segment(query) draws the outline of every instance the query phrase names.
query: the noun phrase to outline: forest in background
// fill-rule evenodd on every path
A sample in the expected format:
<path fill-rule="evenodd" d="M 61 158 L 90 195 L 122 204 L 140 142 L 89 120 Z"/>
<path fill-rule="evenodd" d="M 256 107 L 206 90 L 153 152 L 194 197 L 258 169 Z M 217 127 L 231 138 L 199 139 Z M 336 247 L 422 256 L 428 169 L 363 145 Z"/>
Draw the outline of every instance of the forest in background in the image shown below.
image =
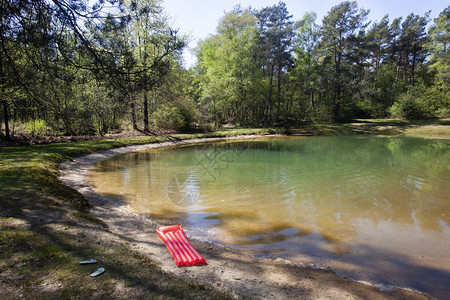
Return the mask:
<path fill-rule="evenodd" d="M 312 122 L 340 122 L 358 118 L 374 118 L 395 117 L 407 119 L 422 119 L 446 117 L 450 112 L 450 58 L 449 53 L 450 29 L 450 5 L 432 21 L 428 13 L 423 16 L 412 14 L 406 17 L 373 21 L 367 19 L 369 11 L 358 7 L 357 2 L 344 2 L 331 8 L 319 25 L 315 13 L 307 12 L 301 20 L 294 20 L 284 2 L 257 10 L 236 6 L 222 17 L 214 34 L 199 43 L 196 49 L 197 64 L 189 69 L 184 68 L 181 55 L 189 39 L 170 26 L 170 18 L 165 14 L 162 0 L 128 0 L 100 1 L 91 7 L 81 0 L 54 0 L 36 1 L 0 0 L 0 110 L 1 138 L 9 139 L 19 125 L 32 135 L 98 135 L 114 132 L 136 130 L 151 133 L 155 130 L 187 131 L 192 130 L 214 130 L 226 124 L 242 126 L 292 126 Z"/>

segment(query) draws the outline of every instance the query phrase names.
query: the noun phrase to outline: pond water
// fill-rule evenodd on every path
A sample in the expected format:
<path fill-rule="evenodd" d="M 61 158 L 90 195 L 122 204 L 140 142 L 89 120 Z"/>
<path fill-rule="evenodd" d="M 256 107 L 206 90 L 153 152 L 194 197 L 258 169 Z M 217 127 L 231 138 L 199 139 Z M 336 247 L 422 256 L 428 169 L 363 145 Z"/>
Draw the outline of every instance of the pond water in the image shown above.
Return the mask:
<path fill-rule="evenodd" d="M 191 237 L 215 242 L 263 257 L 279 257 L 323 267 L 330 267 L 339 274 L 361 280 L 413 288 L 426 292 L 438 298 L 444 298 L 450 294 L 450 142 L 411 138 L 346 137 L 279 137 L 252 140 L 191 145 L 177 148 L 158 149 L 118 156 L 100 162 L 93 166 L 89 179 L 96 192 L 124 204 L 164 225 L 182 224 Z"/>

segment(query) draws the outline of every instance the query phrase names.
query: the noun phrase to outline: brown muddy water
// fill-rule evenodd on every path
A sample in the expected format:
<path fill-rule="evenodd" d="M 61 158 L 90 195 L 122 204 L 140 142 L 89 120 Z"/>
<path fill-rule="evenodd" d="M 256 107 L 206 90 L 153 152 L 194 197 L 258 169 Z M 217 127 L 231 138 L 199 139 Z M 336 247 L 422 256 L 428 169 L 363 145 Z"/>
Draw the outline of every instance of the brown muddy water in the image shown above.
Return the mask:
<path fill-rule="evenodd" d="M 329 267 L 341 275 L 378 284 L 413 288 L 443 299 L 450 294 L 450 141 L 411 138 L 345 137 L 279 137 L 241 141 L 191 145 L 175 148 L 158 149 L 118 156 L 100 162 L 93 166 L 89 179 L 97 193 L 130 207 L 138 213 L 148 216 L 163 225 L 182 224 L 191 237 L 214 242 L 262 257 L 278 257 L 325 268 Z"/>

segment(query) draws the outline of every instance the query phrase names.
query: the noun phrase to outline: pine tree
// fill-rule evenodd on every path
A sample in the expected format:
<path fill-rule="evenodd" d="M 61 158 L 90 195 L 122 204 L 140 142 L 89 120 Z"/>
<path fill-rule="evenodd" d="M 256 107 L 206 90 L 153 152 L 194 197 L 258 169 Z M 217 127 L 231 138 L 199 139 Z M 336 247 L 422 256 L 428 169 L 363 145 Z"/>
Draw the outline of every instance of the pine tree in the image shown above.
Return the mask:
<path fill-rule="evenodd" d="M 320 47 L 325 61 L 330 58 L 333 68 L 333 76 L 328 79 L 332 83 L 333 89 L 333 115 L 335 120 L 340 119 L 340 109 L 345 100 L 343 87 L 345 83 L 349 83 L 350 78 L 345 78 L 345 74 L 349 67 L 347 61 L 356 53 L 354 52 L 358 35 L 361 35 L 363 31 L 367 26 L 365 21 L 369 11 L 362 9 L 358 9 L 356 1 L 352 2 L 344 2 L 332 8 L 330 12 L 324 17 L 321 29 L 321 34 L 322 38 Z"/>
<path fill-rule="evenodd" d="M 281 109 L 282 94 L 281 96 L 282 79 L 283 73 L 285 73 L 292 62 L 291 52 L 293 44 L 294 34 L 292 15 L 289 15 L 285 2 L 280 2 L 276 5 L 261 9 L 256 15 L 258 19 L 260 42 L 260 46 L 262 50 L 262 59 L 265 73 L 269 78 L 269 83 L 267 101 L 264 116 L 264 126 L 268 126 L 268 120 L 273 98 L 273 82 L 276 72 L 277 86 L 277 115 L 278 117 Z"/>

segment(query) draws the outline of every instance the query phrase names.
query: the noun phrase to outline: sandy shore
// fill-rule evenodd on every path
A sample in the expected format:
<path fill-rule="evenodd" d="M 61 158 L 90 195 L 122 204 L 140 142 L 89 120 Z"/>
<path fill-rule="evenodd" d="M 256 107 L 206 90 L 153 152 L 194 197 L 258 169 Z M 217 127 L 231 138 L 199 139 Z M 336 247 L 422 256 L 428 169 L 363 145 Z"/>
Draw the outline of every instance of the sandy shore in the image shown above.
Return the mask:
<path fill-rule="evenodd" d="M 237 298 L 268 299 L 431 299 L 426 296 L 409 290 L 379 288 L 338 276 L 330 270 L 323 270 L 280 259 L 260 259 L 217 245 L 190 239 L 193 245 L 209 263 L 205 267 L 177 268 L 173 260 L 162 241 L 157 235 L 155 229 L 159 226 L 156 222 L 133 213 L 130 209 L 112 202 L 96 194 L 90 186 L 86 178 L 92 164 L 117 155 L 155 148 L 213 141 L 223 140 L 223 138 L 208 138 L 140 145 L 107 150 L 80 157 L 73 160 L 64 162 L 60 165 L 61 173 L 60 180 L 65 184 L 75 189 L 85 196 L 90 204 L 90 214 L 100 219 L 107 224 L 110 232 L 125 240 L 130 248 L 148 256 L 159 264 L 162 270 L 184 277 L 197 280 L 204 283 L 208 283 L 228 292 Z M 255 138 L 254 136 L 232 138 L 234 139 Z"/>

